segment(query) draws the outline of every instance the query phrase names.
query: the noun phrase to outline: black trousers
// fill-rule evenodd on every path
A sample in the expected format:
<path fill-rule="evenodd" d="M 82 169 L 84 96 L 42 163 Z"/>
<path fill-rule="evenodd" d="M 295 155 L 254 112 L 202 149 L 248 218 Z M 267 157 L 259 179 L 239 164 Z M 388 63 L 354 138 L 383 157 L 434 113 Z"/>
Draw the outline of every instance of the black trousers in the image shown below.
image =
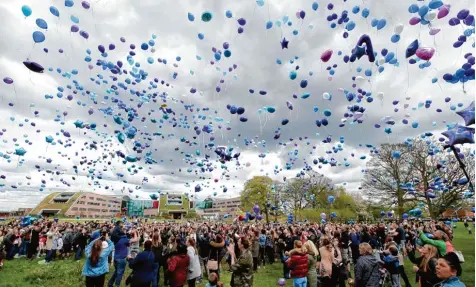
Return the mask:
<path fill-rule="evenodd" d="M 189 287 L 195 287 L 196 279 L 197 278 L 193 278 L 195 279 L 187 280 L 188 286 Z"/>
<path fill-rule="evenodd" d="M 256 271 L 257 271 L 258 265 L 258 257 L 253 257 L 253 270 Z"/>
<path fill-rule="evenodd" d="M 266 247 L 266 253 L 268 258 L 269 264 L 273 264 L 275 260 L 275 256 L 274 249 L 273 247 Z"/>
<path fill-rule="evenodd" d="M 38 244 L 40 243 L 36 242 L 33 242 L 35 243 L 30 242 L 27 247 L 27 257 L 28 259 L 32 259 L 35 254 L 36 256 L 37 250 Z"/>
<path fill-rule="evenodd" d="M 411 285 L 411 284 L 405 272 L 404 268 L 405 267 L 400 265 L 399 267 L 398 265 L 398 270 L 400 275 L 404 281 L 406 287 L 410 287 Z"/>
<path fill-rule="evenodd" d="M 86 276 L 86 287 L 104 287 L 105 279 L 105 274 L 95 277 L 92 277 Z"/>
<path fill-rule="evenodd" d="M 265 264 L 265 257 L 266 253 L 265 252 L 265 248 L 264 246 L 260 246 L 259 251 L 259 257 L 260 265 L 262 261 L 262 263 L 263 267 Z"/>

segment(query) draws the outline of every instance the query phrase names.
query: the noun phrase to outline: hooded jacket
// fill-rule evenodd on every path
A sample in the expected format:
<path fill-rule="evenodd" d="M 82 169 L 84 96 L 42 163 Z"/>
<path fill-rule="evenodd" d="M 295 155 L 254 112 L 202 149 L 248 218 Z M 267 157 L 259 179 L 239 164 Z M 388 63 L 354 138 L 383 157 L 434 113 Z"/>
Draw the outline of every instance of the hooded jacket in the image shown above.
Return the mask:
<path fill-rule="evenodd" d="M 373 255 L 363 255 L 358 258 L 355 268 L 355 287 L 379 287 L 380 275 L 379 266 L 379 262 L 377 258 Z"/>
<path fill-rule="evenodd" d="M 171 273 L 170 282 L 170 286 L 172 287 L 185 285 L 187 278 L 188 271 L 190 260 L 189 256 L 186 254 L 181 254 L 173 256 L 168 260 L 168 269 Z"/>

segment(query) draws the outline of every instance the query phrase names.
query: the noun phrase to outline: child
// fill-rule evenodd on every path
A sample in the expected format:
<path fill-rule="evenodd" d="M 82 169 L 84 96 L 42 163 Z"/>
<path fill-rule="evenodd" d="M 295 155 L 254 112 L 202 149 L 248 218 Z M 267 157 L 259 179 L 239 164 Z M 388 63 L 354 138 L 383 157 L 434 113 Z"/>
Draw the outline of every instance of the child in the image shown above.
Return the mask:
<path fill-rule="evenodd" d="M 396 246 L 395 245 L 391 245 L 388 249 L 389 250 L 384 250 L 384 255 L 383 260 L 385 263 L 385 267 L 390 274 L 391 275 L 392 287 L 400 287 L 400 280 L 399 271 L 398 266 L 399 268 L 398 250 Z"/>
<path fill-rule="evenodd" d="M 223 287 L 223 283 L 220 281 L 219 280 L 219 275 L 218 277 L 217 273 L 211 272 L 213 273 L 210 273 L 208 278 L 209 282 L 210 283 L 207 283 L 206 287 Z"/>

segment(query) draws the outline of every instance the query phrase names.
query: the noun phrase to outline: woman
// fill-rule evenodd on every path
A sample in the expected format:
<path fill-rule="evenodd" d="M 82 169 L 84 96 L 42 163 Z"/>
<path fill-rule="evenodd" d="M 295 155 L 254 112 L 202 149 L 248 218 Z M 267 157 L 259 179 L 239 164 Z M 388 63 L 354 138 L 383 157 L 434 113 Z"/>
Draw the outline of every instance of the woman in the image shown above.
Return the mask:
<path fill-rule="evenodd" d="M 159 232 L 155 232 L 152 237 L 152 247 L 151 249 L 154 254 L 154 274 L 155 274 L 154 278 L 152 282 L 152 287 L 157 287 L 160 280 L 160 262 L 162 258 L 163 247 L 161 241 Z"/>
<path fill-rule="evenodd" d="M 190 265 L 190 259 L 187 253 L 187 246 L 180 244 L 177 247 L 177 253 L 170 258 L 168 260 L 169 282 L 169 287 L 182 287 L 185 283 L 187 278 L 189 263 Z"/>
<path fill-rule="evenodd" d="M 210 266 L 210 261 L 216 261 L 216 268 L 218 269 L 212 268 L 208 268 L 208 272 L 214 272 L 218 274 L 220 274 L 219 270 L 220 270 L 221 253 L 225 245 L 225 241 L 220 234 L 217 234 L 215 240 L 210 241 L 210 252 L 208 258 L 207 266 Z"/>
<path fill-rule="evenodd" d="M 408 253 L 409 258 L 412 263 L 417 264 L 412 268 L 417 274 L 418 280 L 420 284 L 420 287 L 431 287 L 441 281 L 436 275 L 436 267 L 437 263 L 438 249 L 434 246 L 426 243 L 423 247 L 418 249 L 418 250 L 422 257 L 415 258 L 415 252 L 411 247 Z"/>
<path fill-rule="evenodd" d="M 355 266 L 355 270 L 354 287 L 380 287 L 380 279 L 379 262 L 376 256 L 374 256 L 372 248 L 369 243 L 363 243 L 359 245 L 359 250 L 360 256 Z"/>
<path fill-rule="evenodd" d="M 334 248 L 328 236 L 326 235 L 321 238 L 319 252 L 321 259 L 319 267 L 321 280 L 323 286 L 335 286 L 335 281 L 332 277 L 333 265 L 335 259 L 335 255 Z"/>
<path fill-rule="evenodd" d="M 156 276 L 157 273 L 154 273 L 155 269 L 155 259 L 154 254 L 151 249 L 152 249 L 152 242 L 147 240 L 144 244 L 144 251 L 138 253 L 136 257 L 131 259 L 130 255 L 128 259 L 129 263 L 129 267 L 133 270 L 130 276 L 126 281 L 126 285 L 129 281 L 131 287 L 149 287 Z"/>
<path fill-rule="evenodd" d="M 133 229 L 132 229 L 130 233 L 131 234 L 130 243 L 130 254 L 133 258 L 134 257 L 139 253 L 140 243 L 140 238 L 138 233 L 137 230 Z"/>
<path fill-rule="evenodd" d="M 202 275 L 201 272 L 201 268 L 198 255 L 196 248 L 195 241 L 193 238 L 188 237 L 186 240 L 187 252 L 188 257 L 189 255 L 190 261 L 188 268 L 187 280 L 188 284 L 189 287 L 195 287 L 196 280 Z"/>
<path fill-rule="evenodd" d="M 250 250 L 250 242 L 245 238 L 241 238 L 238 242 L 238 246 L 240 250 L 240 256 L 237 260 L 234 251 L 232 254 L 235 258 L 233 261 L 236 263 L 231 266 L 232 275 L 230 285 L 232 287 L 251 287 L 253 284 L 253 257 Z"/>
<path fill-rule="evenodd" d="M 443 280 L 441 283 L 441 287 L 465 287 L 465 285 L 457 278 L 461 275 L 462 271 L 458 256 L 452 252 L 447 254 L 442 258 L 438 259 L 436 268 L 436 272 L 438 279 Z"/>
<path fill-rule="evenodd" d="M 308 259 L 308 265 L 307 282 L 307 286 L 310 287 L 316 287 L 317 285 L 317 259 L 318 251 L 316 247 L 312 241 L 310 240 L 309 240 L 304 243 L 304 247 L 307 253 Z"/>
<path fill-rule="evenodd" d="M 308 261 L 307 250 L 303 248 L 303 243 L 299 240 L 294 241 L 294 248 L 289 253 L 290 257 L 286 263 L 287 263 L 291 271 L 291 277 L 293 280 L 293 287 L 307 287 Z"/>
<path fill-rule="evenodd" d="M 86 257 L 87 257 L 82 273 L 86 278 L 86 287 L 104 287 L 105 276 L 109 271 L 108 257 L 114 249 L 114 243 L 109 239 L 107 233 L 104 237 L 98 238 L 90 243 L 86 248 Z M 103 243 L 107 243 L 107 247 L 103 248 Z"/>

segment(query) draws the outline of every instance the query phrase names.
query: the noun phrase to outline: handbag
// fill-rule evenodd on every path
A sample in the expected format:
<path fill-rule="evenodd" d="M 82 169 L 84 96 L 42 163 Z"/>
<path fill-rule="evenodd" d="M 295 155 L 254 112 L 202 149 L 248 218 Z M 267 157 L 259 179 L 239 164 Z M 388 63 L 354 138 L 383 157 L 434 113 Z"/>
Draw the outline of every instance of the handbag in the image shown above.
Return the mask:
<path fill-rule="evenodd" d="M 211 250 L 208 257 L 207 265 L 207 269 L 210 270 L 217 270 L 219 269 L 218 264 L 218 260 L 213 260 L 210 259 Z M 218 259 L 218 249 L 217 251 L 217 259 Z"/>

